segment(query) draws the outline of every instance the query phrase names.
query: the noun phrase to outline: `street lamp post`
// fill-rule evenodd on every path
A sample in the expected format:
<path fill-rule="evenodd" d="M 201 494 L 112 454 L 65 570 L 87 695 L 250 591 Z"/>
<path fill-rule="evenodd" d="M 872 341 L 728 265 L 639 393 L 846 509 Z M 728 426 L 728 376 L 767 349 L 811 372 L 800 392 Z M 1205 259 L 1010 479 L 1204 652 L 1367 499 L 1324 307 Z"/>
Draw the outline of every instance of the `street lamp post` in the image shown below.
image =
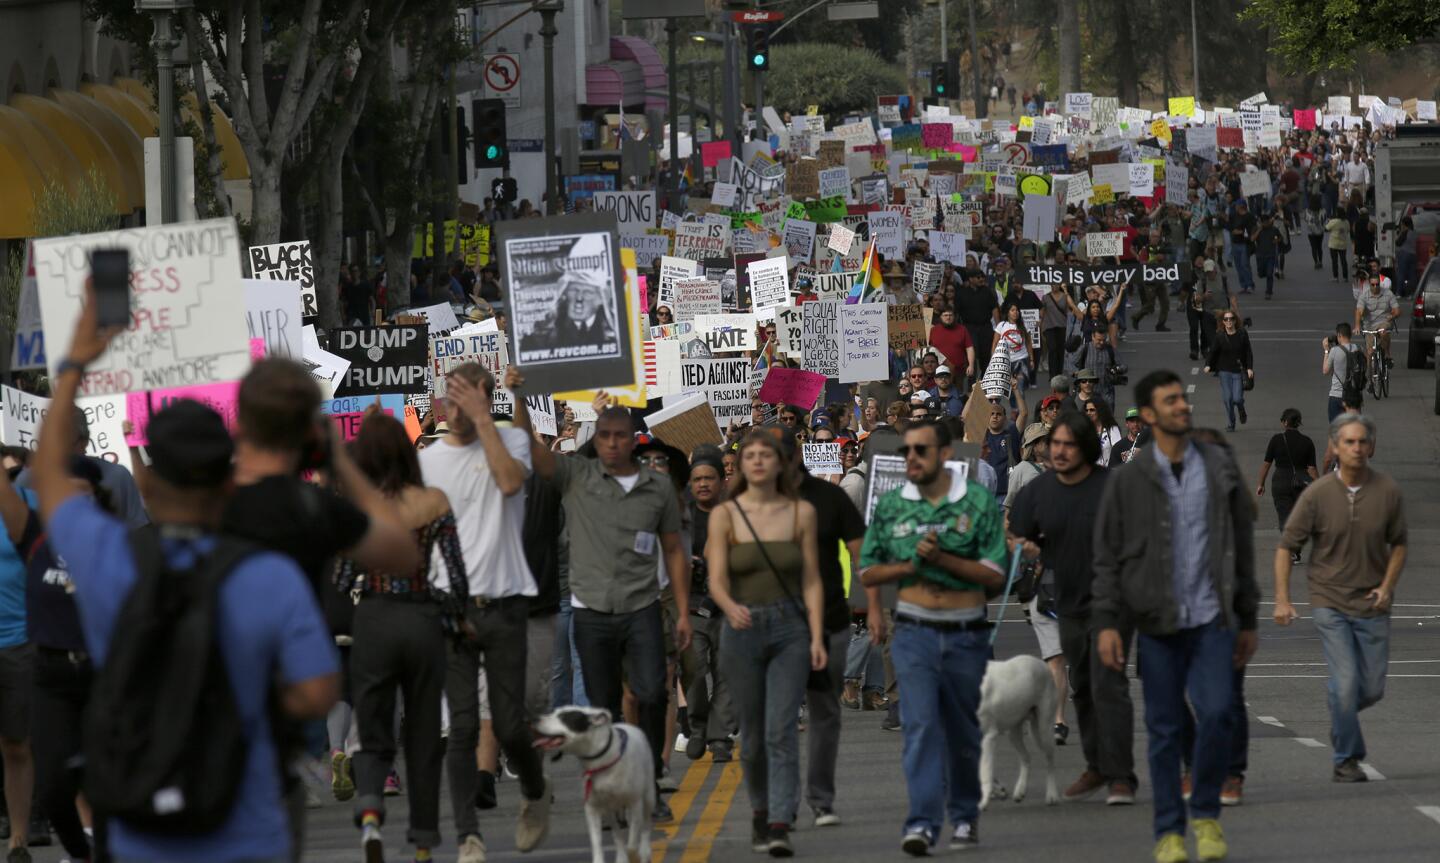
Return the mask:
<path fill-rule="evenodd" d="M 680 162 L 678 147 L 679 134 L 678 83 L 678 25 L 676 17 L 666 18 L 665 30 L 668 37 L 669 128 L 669 163 L 667 201 L 667 209 L 676 213 L 680 194 L 680 173 L 678 169 Z M 694 132 L 692 127 L 692 141 Z"/>
<path fill-rule="evenodd" d="M 562 0 L 548 0 L 535 7 L 542 17 L 542 26 L 539 32 L 543 41 L 544 67 L 545 141 L 545 163 L 546 215 L 554 215 L 559 212 L 558 199 L 558 185 L 556 175 L 556 128 L 554 62 L 553 49 L 555 37 L 558 33 L 555 23 L 555 16 L 564 9 Z"/>
<path fill-rule="evenodd" d="M 157 105 L 159 116 L 158 135 L 159 139 L 161 206 L 161 223 L 169 224 L 178 221 L 178 187 L 176 173 L 175 140 L 175 98 L 174 49 L 180 45 L 173 28 L 175 14 L 193 8 L 193 0 L 136 0 L 136 11 L 152 13 L 154 20 L 154 35 L 151 43 L 157 58 Z"/>

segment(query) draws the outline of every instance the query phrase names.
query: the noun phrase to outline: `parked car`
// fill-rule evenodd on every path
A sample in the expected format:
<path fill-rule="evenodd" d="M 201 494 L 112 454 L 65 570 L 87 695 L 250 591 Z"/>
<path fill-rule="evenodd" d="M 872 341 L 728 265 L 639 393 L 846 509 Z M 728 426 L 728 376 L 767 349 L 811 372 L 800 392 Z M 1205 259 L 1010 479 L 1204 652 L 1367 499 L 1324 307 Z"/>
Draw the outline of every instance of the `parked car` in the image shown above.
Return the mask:
<path fill-rule="evenodd" d="M 1440 227 L 1440 201 L 1429 203 L 1414 203 L 1407 205 L 1402 217 L 1408 217 L 1412 219 L 1417 234 L 1416 241 L 1417 255 L 1416 273 L 1423 272 L 1428 262 L 1435 253 L 1434 243 L 1437 227 Z"/>
<path fill-rule="evenodd" d="M 1412 369 L 1424 368 L 1426 361 L 1435 353 L 1435 338 L 1440 329 L 1440 257 L 1432 257 L 1420 276 L 1417 289 L 1412 299 L 1413 306 L 1408 339 L 1407 366 Z"/>

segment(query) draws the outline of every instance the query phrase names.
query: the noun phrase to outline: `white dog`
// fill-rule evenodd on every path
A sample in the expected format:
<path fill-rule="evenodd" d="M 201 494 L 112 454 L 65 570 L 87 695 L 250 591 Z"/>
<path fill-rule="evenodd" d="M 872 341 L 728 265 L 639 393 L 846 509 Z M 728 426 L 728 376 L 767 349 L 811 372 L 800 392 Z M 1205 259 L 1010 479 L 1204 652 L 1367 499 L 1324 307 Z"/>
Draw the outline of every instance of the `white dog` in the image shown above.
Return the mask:
<path fill-rule="evenodd" d="M 990 661 L 982 683 L 978 715 L 982 738 L 980 777 L 982 792 L 980 808 L 985 810 L 992 797 L 995 749 L 1000 733 L 1007 732 L 1020 757 L 1020 772 L 1012 797 L 1018 804 L 1026 794 L 1030 765 L 1030 756 L 1024 741 L 1026 723 L 1046 761 L 1046 803 L 1051 806 L 1059 802 L 1054 773 L 1054 739 L 1042 729 L 1042 724 L 1054 715 L 1057 695 L 1050 671 L 1044 662 L 1035 656 L 1021 655 L 1002 662 Z"/>
<path fill-rule="evenodd" d="M 568 706 L 543 716 L 535 723 L 536 747 L 573 754 L 582 764 L 585 783 L 585 812 L 594 863 L 604 863 L 602 825 L 608 819 L 616 841 L 616 863 L 649 863 L 652 854 L 651 825 L 656 789 L 651 749 L 643 732 L 633 725 L 612 723 L 608 711 L 600 708 Z"/>

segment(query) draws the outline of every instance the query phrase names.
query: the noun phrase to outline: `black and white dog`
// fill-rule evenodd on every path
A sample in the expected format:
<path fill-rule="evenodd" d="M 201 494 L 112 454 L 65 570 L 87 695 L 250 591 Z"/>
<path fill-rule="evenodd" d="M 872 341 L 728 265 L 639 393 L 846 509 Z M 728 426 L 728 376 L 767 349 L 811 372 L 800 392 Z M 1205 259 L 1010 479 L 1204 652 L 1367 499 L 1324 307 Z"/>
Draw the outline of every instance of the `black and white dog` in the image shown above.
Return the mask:
<path fill-rule="evenodd" d="M 585 785 L 585 811 L 592 853 L 592 863 L 604 863 L 602 826 L 608 819 L 616 841 L 616 863 L 649 863 L 652 854 L 651 835 L 656 789 L 651 750 L 644 733 L 634 725 L 612 723 L 608 711 L 600 708 L 568 706 L 542 716 L 535 724 L 535 746 L 546 750 L 570 753 L 581 762 Z"/>
<path fill-rule="evenodd" d="M 1027 725 L 1046 761 L 1046 803 L 1051 806 L 1059 802 L 1054 773 L 1054 739 L 1043 726 L 1055 713 L 1057 695 L 1050 671 L 1044 662 L 1035 656 L 1021 655 L 1002 662 L 990 661 L 982 684 L 978 715 L 982 737 L 980 776 L 982 790 L 981 809 L 985 809 L 993 796 L 995 749 L 1000 733 L 1006 733 L 1019 754 L 1021 764 L 1019 776 L 1011 797 L 1019 803 L 1026 795 L 1031 758 L 1024 740 Z"/>

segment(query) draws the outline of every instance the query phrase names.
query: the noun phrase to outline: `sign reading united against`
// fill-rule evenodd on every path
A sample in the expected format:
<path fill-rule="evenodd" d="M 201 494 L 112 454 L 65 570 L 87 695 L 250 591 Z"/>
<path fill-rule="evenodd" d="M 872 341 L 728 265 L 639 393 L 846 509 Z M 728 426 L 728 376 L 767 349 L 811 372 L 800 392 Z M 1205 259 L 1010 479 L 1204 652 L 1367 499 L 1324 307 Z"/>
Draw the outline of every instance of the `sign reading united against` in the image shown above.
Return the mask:
<path fill-rule="evenodd" d="M 67 356 L 91 272 L 90 255 L 96 249 L 123 248 L 129 252 L 131 269 L 131 324 L 83 374 L 80 389 L 83 395 L 98 395 L 238 380 L 252 364 L 240 265 L 241 241 L 233 219 L 219 219 L 37 240 L 34 245 L 34 261 L 51 377 L 60 360 Z"/>

